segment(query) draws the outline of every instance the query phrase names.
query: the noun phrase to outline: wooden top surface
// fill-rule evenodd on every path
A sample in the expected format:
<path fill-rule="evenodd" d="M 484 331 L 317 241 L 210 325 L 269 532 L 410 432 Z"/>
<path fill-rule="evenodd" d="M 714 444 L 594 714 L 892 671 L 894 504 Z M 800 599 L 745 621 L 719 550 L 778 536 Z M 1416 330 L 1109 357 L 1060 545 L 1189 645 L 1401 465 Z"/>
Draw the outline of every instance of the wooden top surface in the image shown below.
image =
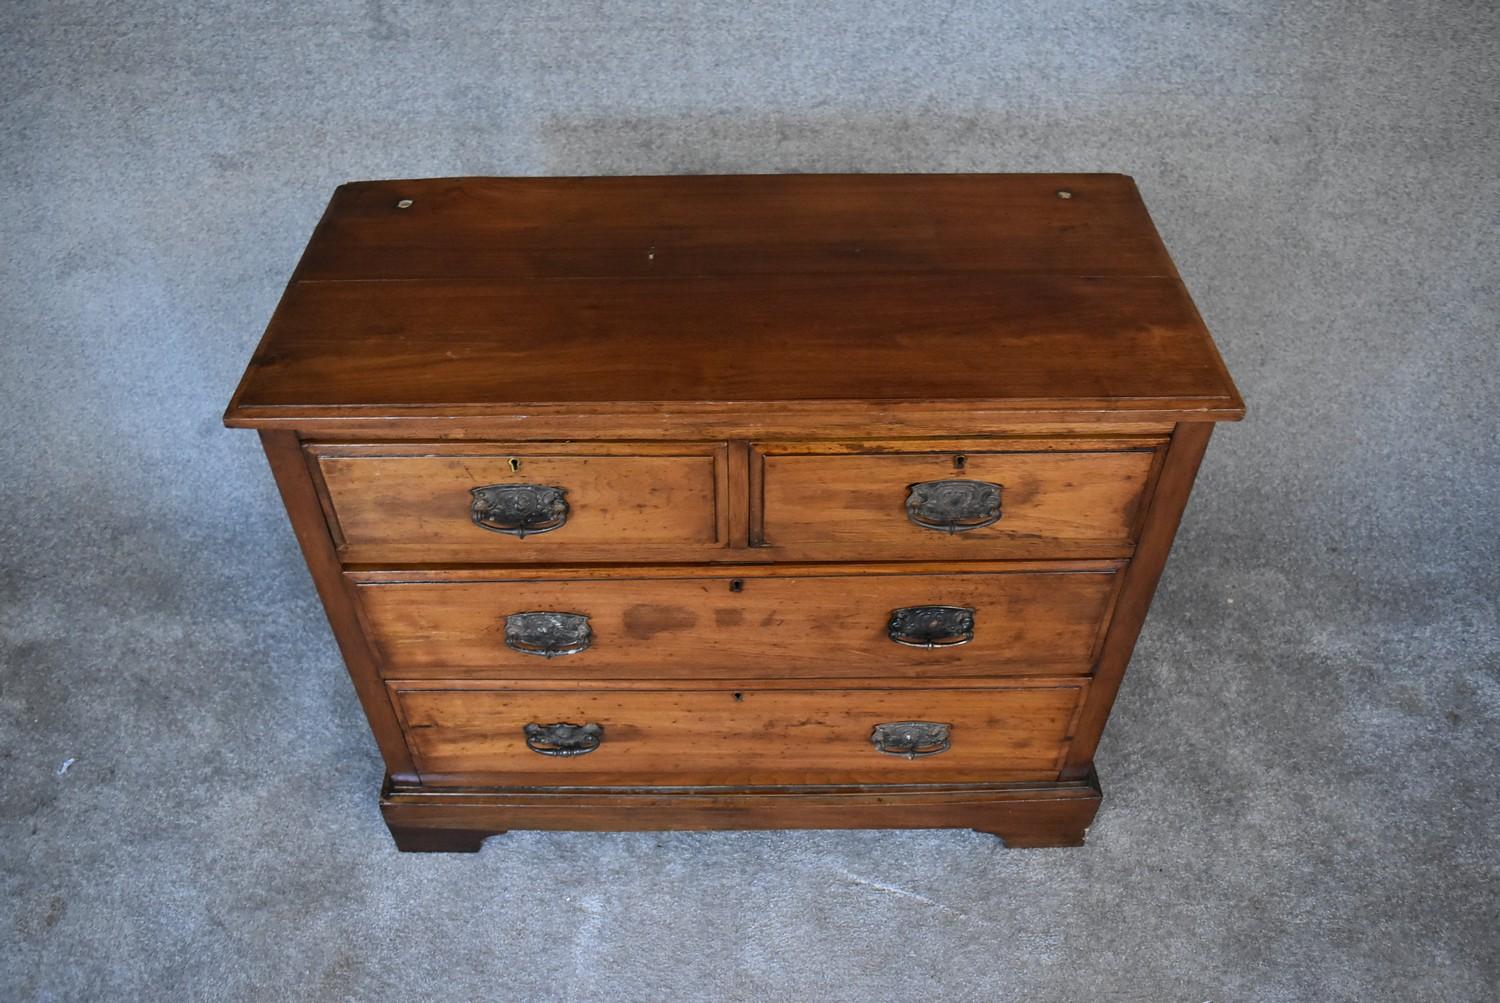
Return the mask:
<path fill-rule="evenodd" d="M 426 180 L 352 183 L 337 189 L 225 416 L 230 425 L 280 425 L 305 419 L 508 415 L 527 410 L 838 403 L 921 402 L 1120 420 L 1146 414 L 1187 419 L 1238 419 L 1244 407 L 1129 178 L 1119 175 L 789 175 Z"/>

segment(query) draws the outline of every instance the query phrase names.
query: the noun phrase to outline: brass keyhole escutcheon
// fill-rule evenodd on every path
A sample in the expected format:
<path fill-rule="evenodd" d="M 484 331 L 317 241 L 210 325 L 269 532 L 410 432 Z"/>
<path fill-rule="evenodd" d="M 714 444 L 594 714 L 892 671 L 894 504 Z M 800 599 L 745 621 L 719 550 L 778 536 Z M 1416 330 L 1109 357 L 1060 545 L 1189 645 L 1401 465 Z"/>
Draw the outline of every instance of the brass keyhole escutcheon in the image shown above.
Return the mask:
<path fill-rule="evenodd" d="M 517 458 L 513 457 L 508 460 L 509 469 L 513 472 L 517 472 L 521 465 L 521 461 Z"/>

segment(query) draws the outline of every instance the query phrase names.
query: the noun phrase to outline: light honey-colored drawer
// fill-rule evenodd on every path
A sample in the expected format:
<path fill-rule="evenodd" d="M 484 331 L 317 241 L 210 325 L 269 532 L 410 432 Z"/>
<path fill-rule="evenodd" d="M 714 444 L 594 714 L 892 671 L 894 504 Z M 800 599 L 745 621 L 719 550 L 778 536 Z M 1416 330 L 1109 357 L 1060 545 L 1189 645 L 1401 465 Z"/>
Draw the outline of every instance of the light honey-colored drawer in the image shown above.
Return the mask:
<path fill-rule="evenodd" d="M 1040 557 L 1118 557 L 1132 553 L 1161 444 L 1148 439 L 1117 443 L 1033 442 L 996 440 L 874 444 L 784 443 L 755 445 L 751 458 L 751 544 L 782 560 L 965 560 Z"/>
<path fill-rule="evenodd" d="M 643 685 L 605 689 L 583 685 L 404 680 L 387 683 L 424 784 L 563 785 L 811 785 L 1056 779 L 1087 680 L 1047 680 L 898 688 L 856 681 L 819 688 L 726 681 L 677 689 Z"/>
<path fill-rule="evenodd" d="M 859 675 L 877 678 L 954 675 L 1081 674 L 1090 671 L 1118 586 L 1120 561 L 1061 565 L 1039 562 L 1030 565 L 988 564 L 925 568 L 891 564 L 872 567 L 759 566 L 617 569 L 560 573 L 552 569 L 350 572 L 369 638 L 387 677 L 497 676 L 576 679 L 733 677 L 800 678 Z"/>
<path fill-rule="evenodd" d="M 462 444 L 421 443 L 366 445 L 317 444 L 307 447 L 321 480 L 325 507 L 344 561 L 355 563 L 519 563 L 572 561 L 710 558 L 727 546 L 732 502 L 727 487 L 726 447 L 713 443 L 633 444 L 596 443 Z"/>

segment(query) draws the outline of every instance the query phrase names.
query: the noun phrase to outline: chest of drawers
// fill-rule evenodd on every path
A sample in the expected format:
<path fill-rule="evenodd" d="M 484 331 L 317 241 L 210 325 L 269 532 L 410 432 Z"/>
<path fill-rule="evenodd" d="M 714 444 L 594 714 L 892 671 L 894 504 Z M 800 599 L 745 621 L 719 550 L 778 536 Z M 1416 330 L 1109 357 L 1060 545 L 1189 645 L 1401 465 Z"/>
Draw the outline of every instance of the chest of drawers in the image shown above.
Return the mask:
<path fill-rule="evenodd" d="M 1113 175 L 864 175 L 553 179 L 454 179 L 348 184 L 335 192 L 228 409 L 226 424 L 257 430 L 388 773 L 380 805 L 400 849 L 471 850 L 503 830 L 818 827 L 975 827 L 1017 846 L 1079 845 L 1101 799 L 1092 761 L 1214 422 L 1239 418 L 1244 407 L 1129 178 Z"/>

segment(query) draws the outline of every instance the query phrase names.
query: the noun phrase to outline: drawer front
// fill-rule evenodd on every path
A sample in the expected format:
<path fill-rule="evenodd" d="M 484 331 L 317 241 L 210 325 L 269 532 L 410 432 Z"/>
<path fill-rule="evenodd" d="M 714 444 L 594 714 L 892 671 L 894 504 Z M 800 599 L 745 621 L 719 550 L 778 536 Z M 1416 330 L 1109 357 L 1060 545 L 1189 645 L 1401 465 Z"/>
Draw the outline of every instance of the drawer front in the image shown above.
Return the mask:
<path fill-rule="evenodd" d="M 1056 779 L 1085 684 L 1084 680 L 937 688 L 773 688 L 725 683 L 684 689 L 527 688 L 490 683 L 397 681 L 389 684 L 418 770 L 426 784 L 615 784 L 670 785 L 912 783 Z"/>
<path fill-rule="evenodd" d="M 451 572 L 444 581 L 391 580 L 396 573 L 351 574 L 368 633 L 388 677 L 447 677 L 618 678 L 914 676 L 1001 674 L 1063 675 L 1089 672 L 1120 578 L 1114 565 L 1095 561 L 1094 570 L 912 573 L 754 567 L 616 572 L 617 578 L 521 578 L 473 581 L 474 572 Z"/>
<path fill-rule="evenodd" d="M 1144 497 L 1159 450 L 1157 446 L 1079 451 L 1037 449 L 1018 451 L 966 450 L 957 442 L 949 449 L 838 453 L 825 446 L 758 445 L 752 458 L 753 498 L 751 541 L 782 559 L 894 560 L 1023 557 L 1127 557 L 1133 549 Z"/>
<path fill-rule="evenodd" d="M 433 444 L 361 446 L 316 445 L 308 447 L 321 478 L 328 513 L 344 560 L 356 563 L 399 562 L 514 562 L 635 558 L 645 554 L 669 560 L 704 556 L 727 545 L 728 522 L 725 448 L 712 443 L 671 445 L 531 444 L 526 446 Z"/>

